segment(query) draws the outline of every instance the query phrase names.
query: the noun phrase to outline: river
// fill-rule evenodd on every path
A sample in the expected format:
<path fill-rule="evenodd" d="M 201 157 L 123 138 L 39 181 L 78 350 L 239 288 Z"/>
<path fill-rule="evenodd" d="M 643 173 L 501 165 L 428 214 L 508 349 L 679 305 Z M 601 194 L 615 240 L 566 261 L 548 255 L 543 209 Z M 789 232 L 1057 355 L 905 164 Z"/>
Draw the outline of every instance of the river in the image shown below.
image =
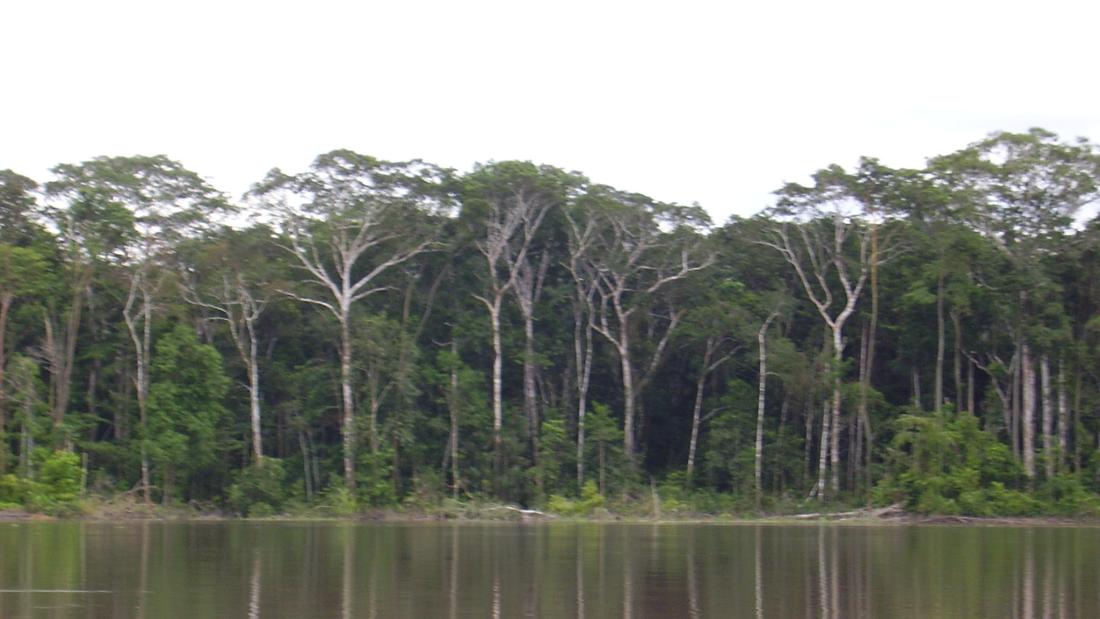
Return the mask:
<path fill-rule="evenodd" d="M 698 524 L 505 524 L 214 522 L 170 523 L 0 522 L 0 618 L 306 618 L 595 617 L 895 618 L 959 618 L 1052 619 L 1100 616 L 1100 527 L 889 526 Z"/>

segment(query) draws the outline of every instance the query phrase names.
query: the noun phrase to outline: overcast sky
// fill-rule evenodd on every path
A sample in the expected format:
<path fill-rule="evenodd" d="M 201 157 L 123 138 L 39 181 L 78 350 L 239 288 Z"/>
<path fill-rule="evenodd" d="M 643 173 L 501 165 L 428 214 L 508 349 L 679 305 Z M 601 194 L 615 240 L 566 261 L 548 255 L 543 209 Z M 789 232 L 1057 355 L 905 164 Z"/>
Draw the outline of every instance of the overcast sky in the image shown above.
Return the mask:
<path fill-rule="evenodd" d="M 800 181 L 827 164 L 853 165 L 860 155 L 876 156 L 891 166 L 913 166 L 982 138 L 991 131 L 1044 126 L 1067 138 L 1083 135 L 1100 141 L 1100 2 L 972 2 L 708 2 L 488 1 L 280 2 L 200 1 L 76 2 L 8 1 L 1 8 L 0 166 L 44 181 L 51 165 L 103 155 L 166 154 L 206 177 L 218 187 L 237 196 L 273 166 L 297 172 L 321 152 L 343 147 L 386 159 L 419 158 L 466 171 L 477 161 L 527 159 L 583 172 L 589 178 L 664 200 L 704 205 L 716 221 L 757 212 L 784 181 Z"/>

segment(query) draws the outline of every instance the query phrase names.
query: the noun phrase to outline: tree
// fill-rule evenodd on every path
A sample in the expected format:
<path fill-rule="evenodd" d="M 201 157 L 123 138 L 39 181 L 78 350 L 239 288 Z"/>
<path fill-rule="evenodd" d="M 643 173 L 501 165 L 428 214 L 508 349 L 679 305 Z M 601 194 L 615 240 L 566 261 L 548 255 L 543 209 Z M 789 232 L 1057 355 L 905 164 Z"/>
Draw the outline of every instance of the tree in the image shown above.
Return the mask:
<path fill-rule="evenodd" d="M 271 272 L 267 272 L 268 259 L 263 253 L 270 245 L 271 231 L 264 226 L 241 232 L 225 230 L 209 248 L 209 253 L 199 256 L 200 262 L 181 275 L 181 291 L 186 301 L 213 312 L 211 320 L 224 323 L 247 374 L 249 399 L 249 414 L 253 463 L 260 466 L 263 456 L 259 345 L 259 321 L 274 291 Z M 200 274 L 214 281 L 200 283 L 196 280 Z"/>
<path fill-rule="evenodd" d="M 1071 143 L 1062 142 L 1055 133 L 1034 127 L 1025 133 L 999 132 L 941 160 L 950 171 L 949 182 L 983 196 L 978 205 L 974 223 L 1010 260 L 1014 273 L 1016 329 L 1014 335 L 1022 394 L 1021 398 L 1022 454 L 1025 472 L 1029 479 L 1034 478 L 1034 439 L 1036 403 L 1035 341 L 1039 336 L 1032 324 L 1037 316 L 1037 302 L 1043 301 L 1028 293 L 1046 287 L 1050 283 L 1041 266 L 1042 257 L 1052 252 L 1061 240 L 1077 212 L 1100 195 L 1097 179 L 1100 174 L 1100 157 L 1095 146 L 1083 138 Z M 1039 350 L 1040 365 L 1047 364 L 1048 350 Z"/>
<path fill-rule="evenodd" d="M 843 328 L 854 312 L 870 271 L 869 230 L 858 217 L 858 205 L 851 196 L 849 175 L 837 165 L 815 173 L 813 187 L 790 183 L 777 192 L 779 198 L 775 214 L 794 221 L 781 221 L 770 230 L 770 238 L 760 242 L 778 251 L 795 271 L 806 295 L 813 305 L 830 333 L 833 359 L 833 388 L 831 414 L 823 420 L 817 482 L 810 494 L 821 499 L 825 496 L 826 472 L 831 455 L 832 467 L 831 488 L 833 492 L 839 491 L 839 435 L 841 408 L 841 376 L 844 346 Z M 791 227 L 798 236 L 792 241 Z"/>
<path fill-rule="evenodd" d="M 217 216 L 232 210 L 222 194 L 207 184 L 200 176 L 163 155 L 126 157 L 100 157 L 77 164 L 61 164 L 52 169 L 55 179 L 46 185 L 49 195 L 68 199 L 78 209 L 70 209 L 70 219 L 96 231 L 96 242 L 108 240 L 101 249 L 119 251 L 130 289 L 122 312 L 135 353 L 135 382 L 142 433 L 141 481 L 144 497 L 148 502 L 150 484 L 147 452 L 147 404 L 149 390 L 153 312 L 162 279 L 157 270 L 159 260 L 165 259 L 167 249 L 182 238 L 214 225 Z M 55 423 L 61 424 L 68 401 L 68 386 L 84 281 L 75 287 L 66 338 L 62 383 L 65 389 L 56 397 Z M 89 211 L 103 210 L 111 215 L 107 227 L 88 220 Z M 96 250 L 96 244 L 74 245 L 74 252 Z M 79 227 L 73 226 L 73 239 L 83 238 Z"/>
<path fill-rule="evenodd" d="M 216 469 L 225 441 L 218 434 L 228 416 L 223 403 L 229 384 L 223 370 L 221 355 L 212 347 L 199 342 L 192 328 L 184 325 L 178 325 L 157 341 L 149 395 L 150 458 L 159 466 L 162 477 L 162 500 L 167 505 L 170 501 L 176 480 L 183 477 L 189 496 L 193 497 L 203 478 Z"/>
<path fill-rule="evenodd" d="M 0 437 L 4 436 L 7 417 L 7 402 L 4 376 L 8 357 L 6 340 L 10 311 L 15 300 L 40 295 L 43 290 L 42 284 L 47 272 L 47 266 L 42 257 L 33 249 L 0 242 Z M 0 475 L 6 470 L 8 449 L 0 443 Z"/>
<path fill-rule="evenodd" d="M 585 258 L 596 283 L 596 319 L 592 328 L 610 343 L 620 362 L 623 397 L 623 429 L 624 453 L 631 468 L 636 468 L 636 426 L 637 398 L 659 365 L 670 338 L 683 317 L 683 312 L 666 302 L 667 311 L 663 317 L 646 316 L 656 309 L 657 295 L 672 284 L 713 264 L 713 256 L 699 242 L 694 230 L 710 223 L 701 208 L 662 204 L 641 195 L 621 192 L 605 186 L 589 188 L 588 200 L 594 210 L 591 216 L 600 218 L 598 238 Z M 642 318 L 648 318 L 652 327 L 649 340 L 656 343 L 650 352 L 644 370 L 639 374 L 635 365 L 642 354 L 632 336 Z"/>
<path fill-rule="evenodd" d="M 434 235 L 424 227 L 425 215 L 433 215 L 448 205 L 442 188 L 449 175 L 445 170 L 417 161 L 390 163 L 343 149 L 318 156 L 309 170 L 292 177 L 274 169 L 250 194 L 285 213 L 282 226 L 290 245 L 285 246 L 306 273 L 308 291 L 284 291 L 297 300 L 319 306 L 332 315 L 338 323 L 341 385 L 341 425 L 344 482 L 349 491 L 355 488 L 356 435 L 352 379 L 353 341 L 350 330 L 353 304 L 391 288 L 380 281 L 389 271 L 433 247 Z"/>
<path fill-rule="evenodd" d="M 474 294 L 489 312 L 493 350 L 492 384 L 493 446 L 497 478 L 502 465 L 501 432 L 503 421 L 502 390 L 503 349 L 501 339 L 501 318 L 504 298 L 510 292 L 514 293 L 524 321 L 525 347 L 523 366 L 524 410 L 532 456 L 537 460 L 538 422 L 534 346 L 534 308 L 542 289 L 550 254 L 544 251 L 536 264 L 532 256 L 536 235 L 546 215 L 563 200 L 562 187 L 568 180 L 561 171 L 547 167 L 539 168 L 528 162 L 504 162 L 481 167 L 466 178 L 465 203 L 478 228 L 476 247 L 486 260 L 487 273 L 485 294 Z"/>

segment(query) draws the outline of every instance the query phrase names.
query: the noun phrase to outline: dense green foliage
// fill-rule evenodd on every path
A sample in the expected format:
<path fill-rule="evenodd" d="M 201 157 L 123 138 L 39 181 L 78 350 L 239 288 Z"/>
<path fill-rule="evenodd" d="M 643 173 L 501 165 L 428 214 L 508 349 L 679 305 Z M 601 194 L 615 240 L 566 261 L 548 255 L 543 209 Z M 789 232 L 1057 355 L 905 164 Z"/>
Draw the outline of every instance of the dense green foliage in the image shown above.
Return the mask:
<path fill-rule="evenodd" d="M 58 166 L 43 186 L 10 171 L 0 172 L 0 501 L 58 513 L 72 508 L 82 493 L 118 494 L 260 516 L 305 508 L 336 516 L 374 507 L 417 508 L 491 498 L 583 515 L 601 508 L 646 512 L 784 509 L 807 501 L 902 503 L 915 511 L 960 514 L 1092 514 L 1100 481 L 1100 222 L 1082 217 L 1099 196 L 1100 158 L 1094 145 L 1035 129 L 1023 134 L 1000 133 L 910 171 L 863 159 L 853 171 L 834 165 L 776 191 L 776 205 L 757 216 L 714 225 L 700 207 L 666 204 L 548 166 L 519 162 L 487 163 L 466 174 L 416 161 L 391 163 L 344 150 L 323 154 L 303 173 L 272 171 L 238 205 L 167 157 L 114 157 Z"/>

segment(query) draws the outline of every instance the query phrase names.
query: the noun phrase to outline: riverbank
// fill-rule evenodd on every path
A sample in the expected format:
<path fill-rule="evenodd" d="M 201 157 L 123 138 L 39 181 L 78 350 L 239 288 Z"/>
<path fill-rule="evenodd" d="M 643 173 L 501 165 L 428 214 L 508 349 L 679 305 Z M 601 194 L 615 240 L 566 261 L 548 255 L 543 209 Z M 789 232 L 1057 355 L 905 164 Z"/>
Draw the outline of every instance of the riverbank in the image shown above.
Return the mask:
<path fill-rule="evenodd" d="M 373 522 L 381 523 L 454 522 L 470 523 L 537 522 L 656 524 L 790 525 L 893 526 L 934 525 L 959 526 L 1079 526 L 1100 527 L 1100 518 L 1093 516 L 1072 517 L 1055 515 L 1008 517 L 990 517 L 943 514 L 918 514 L 907 512 L 895 505 L 884 508 L 847 510 L 840 509 L 808 513 L 776 513 L 758 512 L 709 514 L 684 512 L 644 513 L 621 513 L 601 508 L 584 515 L 566 515 L 491 502 L 454 502 L 426 509 L 374 509 L 338 514 L 316 509 L 299 509 L 271 515 L 246 517 L 220 510 L 193 505 L 162 505 L 126 497 L 110 499 L 97 498 L 85 500 L 70 514 L 58 516 L 32 512 L 22 509 L 0 509 L 0 522 L 72 521 L 109 522 Z"/>

